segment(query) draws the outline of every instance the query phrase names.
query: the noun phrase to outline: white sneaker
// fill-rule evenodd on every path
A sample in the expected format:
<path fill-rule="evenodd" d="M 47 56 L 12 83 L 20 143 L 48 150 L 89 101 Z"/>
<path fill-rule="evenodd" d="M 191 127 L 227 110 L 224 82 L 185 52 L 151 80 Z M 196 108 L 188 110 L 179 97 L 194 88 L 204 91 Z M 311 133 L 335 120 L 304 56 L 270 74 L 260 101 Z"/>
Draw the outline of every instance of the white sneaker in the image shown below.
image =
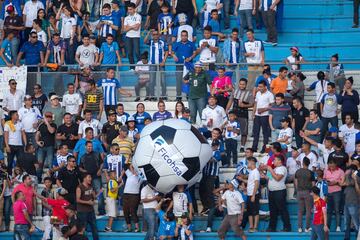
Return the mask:
<path fill-rule="evenodd" d="M 212 229 L 209 227 L 207 227 L 206 232 L 212 232 Z"/>
<path fill-rule="evenodd" d="M 336 231 L 337 232 L 341 232 L 340 226 L 337 226 Z"/>
<path fill-rule="evenodd" d="M 301 233 L 303 232 L 302 228 L 298 228 L 298 232 Z"/>
<path fill-rule="evenodd" d="M 306 228 L 305 231 L 307 233 L 312 231 L 312 229 L 310 228 Z"/>

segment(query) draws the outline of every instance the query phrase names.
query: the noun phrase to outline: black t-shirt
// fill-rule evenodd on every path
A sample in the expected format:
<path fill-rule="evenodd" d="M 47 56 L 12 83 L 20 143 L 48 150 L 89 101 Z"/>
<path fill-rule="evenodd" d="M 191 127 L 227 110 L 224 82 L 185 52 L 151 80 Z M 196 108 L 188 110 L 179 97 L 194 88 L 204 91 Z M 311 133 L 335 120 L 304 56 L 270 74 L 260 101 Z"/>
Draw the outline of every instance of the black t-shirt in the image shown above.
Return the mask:
<path fill-rule="evenodd" d="M 85 169 L 87 172 L 91 174 L 92 178 L 98 178 L 97 173 L 98 169 L 99 170 L 101 162 L 100 154 L 98 152 L 94 152 L 94 151 L 90 153 L 86 153 L 81 157 L 80 162 L 80 164 L 81 168 Z"/>
<path fill-rule="evenodd" d="M 346 163 L 348 162 L 349 158 L 349 156 L 343 151 L 335 151 L 331 153 L 330 154 L 328 158 L 328 162 L 333 161 L 337 164 L 337 166 L 343 170 L 344 172 L 346 169 Z"/>
<path fill-rule="evenodd" d="M 158 19 L 159 14 L 162 12 L 160 7 L 157 1 L 152 1 L 149 7 L 148 14 L 148 15 L 150 18 L 150 23 L 149 25 L 150 29 L 157 29 Z"/>
<path fill-rule="evenodd" d="M 77 140 L 70 140 L 70 136 L 71 134 L 75 136 L 79 135 L 78 134 L 78 125 L 73 123 L 71 126 L 67 126 L 64 124 L 60 125 L 58 129 L 57 128 L 57 133 L 64 134 L 65 134 L 66 138 L 66 140 L 61 140 L 61 144 L 66 144 L 70 150 L 74 149 L 77 142 Z"/>
<path fill-rule="evenodd" d="M 58 179 L 61 183 L 63 188 L 65 188 L 69 193 L 70 194 L 74 194 L 76 193 L 76 189 L 79 184 L 80 178 L 80 172 L 78 168 L 74 168 L 76 169 L 70 171 L 65 167 L 59 170 Z"/>
<path fill-rule="evenodd" d="M 16 15 L 14 16 L 7 16 L 4 21 L 4 27 L 6 27 L 5 32 L 5 36 L 6 36 L 11 33 L 14 33 L 15 37 L 18 37 L 19 35 L 20 30 L 10 29 L 9 26 L 18 27 L 22 27 L 24 25 L 22 17 Z"/>
<path fill-rule="evenodd" d="M 292 111 L 292 118 L 295 119 L 295 132 L 298 133 L 299 133 L 300 129 L 301 131 L 304 125 L 306 120 L 304 119 L 307 117 L 309 117 L 310 113 L 308 109 L 304 107 L 303 107 L 299 110 L 294 108 Z"/>
<path fill-rule="evenodd" d="M 115 139 L 119 134 L 119 130 L 122 124 L 120 122 L 116 121 L 115 123 L 111 124 L 108 122 L 106 122 L 103 126 L 102 130 L 102 134 L 106 135 L 107 144 L 111 144 L 114 138 Z"/>
<path fill-rule="evenodd" d="M 44 147 L 55 146 L 55 138 L 56 130 L 54 133 L 50 133 L 48 130 L 47 125 L 44 123 L 43 123 L 39 126 L 38 131 L 39 131 L 41 136 L 40 135 L 40 140 L 44 142 Z M 50 123 L 50 126 L 56 129 L 57 127 L 55 123 Z"/>
<path fill-rule="evenodd" d="M 42 111 L 45 105 L 48 100 L 45 94 L 42 94 L 41 96 L 37 98 L 33 95 L 32 97 L 32 101 L 33 107 L 37 107 L 42 114 Z"/>
<path fill-rule="evenodd" d="M 192 0 L 179 0 L 181 1 L 177 1 L 176 10 L 176 12 L 177 14 L 182 13 L 186 13 L 186 14 L 194 12 L 194 8 L 192 2 Z"/>
<path fill-rule="evenodd" d="M 35 155 L 31 153 L 25 153 L 25 151 L 17 161 L 17 165 L 23 169 L 26 172 L 31 175 L 36 175 L 36 171 L 35 164 L 38 163 L 37 159 Z"/>

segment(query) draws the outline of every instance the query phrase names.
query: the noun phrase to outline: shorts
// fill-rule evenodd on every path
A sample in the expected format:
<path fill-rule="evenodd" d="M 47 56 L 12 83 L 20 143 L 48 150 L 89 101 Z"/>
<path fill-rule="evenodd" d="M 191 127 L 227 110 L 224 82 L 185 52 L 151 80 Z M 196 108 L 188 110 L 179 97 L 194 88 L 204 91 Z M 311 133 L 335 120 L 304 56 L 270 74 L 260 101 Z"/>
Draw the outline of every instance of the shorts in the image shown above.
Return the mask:
<path fill-rule="evenodd" d="M 240 123 L 240 129 L 241 135 L 248 135 L 248 119 L 246 118 L 240 118 L 242 117 L 238 118 L 238 122 Z"/>
<path fill-rule="evenodd" d="M 260 195 L 259 193 L 255 195 L 255 201 L 253 202 L 251 202 L 251 196 L 248 196 L 247 203 L 247 210 L 248 216 L 254 216 L 259 215 L 260 205 L 259 201 L 260 199 Z"/>
<path fill-rule="evenodd" d="M 172 35 L 161 35 L 161 40 L 162 40 L 168 45 L 172 45 Z"/>
<path fill-rule="evenodd" d="M 109 218 L 110 217 L 116 218 L 117 216 L 117 203 L 116 205 L 117 200 L 109 197 L 107 197 L 106 200 L 106 214 Z"/>

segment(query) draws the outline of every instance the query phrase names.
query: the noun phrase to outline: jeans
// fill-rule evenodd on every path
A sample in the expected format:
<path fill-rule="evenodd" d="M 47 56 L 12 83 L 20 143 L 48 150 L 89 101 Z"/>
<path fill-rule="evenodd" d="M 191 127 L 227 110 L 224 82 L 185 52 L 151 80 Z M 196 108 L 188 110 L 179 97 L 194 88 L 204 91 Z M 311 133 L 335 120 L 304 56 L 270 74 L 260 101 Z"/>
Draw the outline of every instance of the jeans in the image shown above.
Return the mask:
<path fill-rule="evenodd" d="M 139 61 L 140 57 L 140 38 L 132 38 L 126 37 L 125 40 L 125 48 L 127 49 L 127 53 L 130 65 L 131 64 L 135 64 L 134 53 L 135 55 L 136 61 Z M 134 65 L 133 67 L 132 65 L 131 69 L 135 69 Z"/>
<path fill-rule="evenodd" d="M 102 194 L 100 194 L 98 198 L 98 209 L 99 215 L 105 215 L 105 206 L 104 195 Z M 99 193 L 102 188 L 101 176 L 97 178 L 93 178 L 92 183 L 92 185 L 97 195 L 98 192 Z"/>
<path fill-rule="evenodd" d="M 15 224 L 14 229 L 14 240 L 30 240 L 31 238 L 29 231 L 29 226 L 25 224 Z"/>
<path fill-rule="evenodd" d="M 88 4 L 90 11 L 90 15 L 91 19 L 94 19 L 95 20 L 99 18 L 100 8 L 100 2 L 102 1 L 98 0 L 89 0 Z"/>
<path fill-rule="evenodd" d="M 147 225 L 147 231 L 146 235 L 144 239 L 147 240 L 153 240 L 157 229 L 157 218 L 156 220 L 157 215 L 155 209 L 151 208 L 146 208 L 148 209 L 144 209 L 144 218 Z"/>
<path fill-rule="evenodd" d="M 18 37 L 14 37 L 10 42 L 11 48 L 12 59 L 14 64 L 16 63 L 16 59 L 18 52 L 20 43 L 20 39 Z"/>
<path fill-rule="evenodd" d="M 302 222 L 303 216 L 303 210 L 305 206 L 306 214 L 306 227 L 307 229 L 310 228 L 311 215 L 312 205 L 312 198 L 309 191 L 307 191 L 301 190 L 297 192 L 298 210 L 298 228 L 302 228 L 303 226 L 303 220 Z"/>
<path fill-rule="evenodd" d="M 277 218 L 279 214 L 282 218 L 284 229 L 289 230 L 291 230 L 291 227 L 289 215 L 286 205 L 286 189 L 282 190 L 274 191 L 269 191 L 269 207 L 270 215 L 269 230 L 270 228 L 272 232 L 276 230 L 277 222 Z"/>
<path fill-rule="evenodd" d="M 231 164 L 230 163 L 231 156 L 233 160 L 232 163 L 234 165 L 238 164 L 237 163 L 238 154 L 237 149 L 237 140 L 235 139 L 227 139 L 225 140 L 226 152 L 227 160 L 227 164 Z"/>
<path fill-rule="evenodd" d="M 280 129 L 274 129 L 276 130 L 271 130 L 271 142 L 276 142 L 278 138 L 280 131 Z"/>
<path fill-rule="evenodd" d="M 351 221 L 354 224 L 356 231 L 359 231 L 359 206 L 355 204 L 345 204 L 344 209 L 344 219 L 345 231 L 345 235 L 344 239 L 349 240 L 347 239 L 350 239 Z"/>
<path fill-rule="evenodd" d="M 157 77 L 161 78 L 160 79 L 161 89 L 162 89 L 161 93 L 161 97 L 165 97 L 166 95 L 166 88 L 165 71 L 165 67 L 159 67 L 159 68 L 156 66 L 150 66 L 150 76 L 149 91 L 149 95 L 154 98 L 155 94 L 155 88 L 160 87 L 160 86 L 157 86 Z M 160 97 L 158 96 L 156 96 L 156 97 Z"/>
<path fill-rule="evenodd" d="M 75 60 L 75 40 L 71 46 L 70 42 L 70 38 L 66 38 L 68 39 L 63 39 L 66 47 L 65 52 L 65 63 L 68 64 L 73 64 L 75 63 L 74 58 Z"/>
<path fill-rule="evenodd" d="M 54 157 L 54 146 L 49 146 L 45 147 L 39 147 L 38 150 L 38 160 L 40 165 L 41 171 L 44 166 L 51 167 Z"/>
<path fill-rule="evenodd" d="M 216 176 L 209 176 L 203 175 L 203 176 L 200 182 L 199 191 L 200 199 L 202 203 L 204 209 L 210 209 L 215 207 L 214 199 L 213 196 L 213 192 L 215 185 Z"/>
<path fill-rule="evenodd" d="M 37 148 L 35 137 L 35 133 L 25 133 L 26 135 L 27 140 L 27 144 L 31 144 L 30 143 L 36 148 Z"/>
<path fill-rule="evenodd" d="M 240 39 L 242 39 L 244 34 L 244 30 L 247 29 L 253 29 L 252 22 L 252 10 L 250 9 L 246 10 L 241 10 L 239 11 L 240 19 Z"/>
<path fill-rule="evenodd" d="M 190 111 L 191 121 L 192 123 L 196 123 L 196 120 L 197 114 L 198 112 L 201 119 L 202 110 L 206 107 L 206 103 L 207 99 L 206 97 L 201 97 L 203 98 L 191 99 L 189 97 L 188 102 Z"/>
<path fill-rule="evenodd" d="M 229 0 L 223 0 L 223 7 L 224 19 L 224 23 L 225 29 L 229 28 L 230 26 L 230 7 L 231 1 Z"/>
<path fill-rule="evenodd" d="M 269 10 L 267 11 L 262 11 L 263 22 L 264 22 L 266 28 L 267 34 L 267 41 L 274 43 L 277 43 L 277 38 L 276 19 L 276 11 Z"/>
<path fill-rule="evenodd" d="M 7 153 L 8 159 L 7 158 L 8 162 L 7 171 L 10 176 L 12 175 L 12 170 L 14 163 L 14 156 L 15 158 L 15 155 L 18 160 L 23 152 L 23 146 L 20 146 L 10 145 L 10 153 Z"/>
<path fill-rule="evenodd" d="M 89 212 L 78 212 L 77 215 L 79 221 L 84 224 L 84 225 L 89 224 L 92 232 L 93 240 L 99 240 L 99 238 L 96 223 L 96 219 L 95 212 L 93 211 Z"/>
<path fill-rule="evenodd" d="M 12 207 L 12 203 L 11 196 L 4 196 L 4 216 L 5 228 L 7 231 L 10 227 L 10 220 Z"/>
<path fill-rule="evenodd" d="M 268 142 L 270 135 L 270 128 L 268 118 L 269 120 L 269 116 L 255 116 L 254 122 L 253 125 L 253 137 L 254 137 L 252 149 L 253 147 L 254 151 L 257 151 L 259 139 L 260 132 L 260 128 L 262 129 L 263 137 L 263 146 L 264 146 L 269 143 Z"/>
<path fill-rule="evenodd" d="M 330 229 L 332 216 L 333 215 L 333 211 L 335 211 L 336 221 L 336 227 L 339 226 L 340 226 L 341 217 L 340 212 L 340 208 L 342 195 L 342 191 L 338 191 L 338 192 L 329 193 L 328 195 L 327 210 L 327 218 L 328 226 Z"/>
<path fill-rule="evenodd" d="M 181 97 L 182 95 L 182 91 L 183 75 L 183 68 L 185 67 L 181 66 L 176 66 L 176 97 Z"/>
<path fill-rule="evenodd" d="M 294 136 L 295 134 L 295 138 L 296 146 L 298 148 L 301 148 L 303 143 L 303 138 L 299 135 L 300 134 L 295 132 Z"/>
<path fill-rule="evenodd" d="M 317 240 L 315 239 L 321 240 L 325 240 L 324 224 L 314 225 L 313 223 L 312 227 L 311 236 L 311 240 Z"/>
<path fill-rule="evenodd" d="M 336 115 L 335 117 L 329 118 L 322 117 L 321 119 L 323 126 L 322 132 L 323 134 L 322 139 L 327 131 L 328 133 L 329 125 L 330 122 L 331 127 L 336 127 L 337 129 L 338 125 L 338 118 Z"/>

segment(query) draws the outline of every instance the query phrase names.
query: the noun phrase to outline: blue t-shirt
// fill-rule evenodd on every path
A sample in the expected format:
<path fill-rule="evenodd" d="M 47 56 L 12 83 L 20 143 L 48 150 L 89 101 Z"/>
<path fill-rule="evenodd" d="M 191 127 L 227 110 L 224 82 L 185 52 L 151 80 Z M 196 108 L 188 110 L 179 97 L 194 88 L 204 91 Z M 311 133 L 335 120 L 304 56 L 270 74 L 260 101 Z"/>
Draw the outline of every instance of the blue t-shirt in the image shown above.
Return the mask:
<path fill-rule="evenodd" d="M 211 26 L 212 30 L 212 32 L 221 32 L 220 25 L 219 21 L 211 19 L 212 20 L 210 20 L 208 25 Z M 214 35 L 211 37 L 216 40 L 218 40 L 218 36 Z"/>
<path fill-rule="evenodd" d="M 171 13 L 163 14 L 165 13 L 160 13 L 158 17 L 158 23 L 160 23 L 160 27 L 161 35 L 172 35 L 172 28 L 168 26 L 172 23 L 173 20 L 173 17 Z"/>
<path fill-rule="evenodd" d="M 157 121 L 164 120 L 172 118 L 172 114 L 170 112 L 166 111 L 162 113 L 161 114 L 158 110 L 158 112 L 155 112 L 153 115 L 153 121 Z"/>
<path fill-rule="evenodd" d="M 311 122 L 310 120 L 306 126 L 306 130 L 314 131 L 314 129 L 315 131 L 318 127 L 320 130 L 319 134 L 315 135 L 309 135 L 308 137 L 315 141 L 316 142 L 320 143 L 321 137 L 321 130 L 323 125 L 321 120 L 319 119 L 315 122 Z"/>
<path fill-rule="evenodd" d="M 177 42 L 173 43 L 172 51 L 176 53 L 175 54 L 178 59 L 179 60 L 175 63 L 184 63 L 185 59 L 192 56 L 193 53 L 196 49 L 194 42 L 188 41 L 185 43 L 181 42 Z"/>
<path fill-rule="evenodd" d="M 100 21 L 107 23 L 111 23 L 109 25 L 105 24 L 102 25 L 100 30 L 99 31 L 101 37 L 105 37 L 109 34 L 113 34 L 111 35 L 116 36 L 116 31 L 110 27 L 111 24 L 114 24 L 114 22 L 113 15 L 103 15 L 100 17 Z"/>
<path fill-rule="evenodd" d="M 120 9 L 117 11 L 113 10 L 112 13 L 113 20 L 114 24 L 115 25 L 119 27 L 120 30 L 121 27 L 121 18 L 125 16 L 124 10 L 123 12 L 122 9 Z"/>
<path fill-rule="evenodd" d="M 140 134 L 142 130 L 145 126 L 144 122 L 146 118 L 152 119 L 150 114 L 146 112 L 145 112 L 141 114 L 137 113 L 136 112 L 133 116 L 135 120 L 136 124 L 136 127 L 138 130 Z"/>
<path fill-rule="evenodd" d="M 4 49 L 3 55 L 5 59 L 6 59 L 8 63 L 13 63 L 12 59 L 11 48 L 11 44 L 9 40 L 8 39 L 4 39 L 1 45 L 1 49 Z M 5 66 L 6 64 L 6 63 L 1 57 L 0 59 L 0 66 Z"/>
<path fill-rule="evenodd" d="M 78 153 L 77 164 L 81 163 L 80 162 L 81 157 L 86 153 L 86 146 L 85 146 L 87 141 L 89 141 L 84 138 L 81 138 L 76 144 L 74 149 L 75 150 L 73 151 Z M 94 139 L 92 140 L 93 146 L 93 150 L 94 152 L 103 153 L 104 151 L 103 146 L 102 148 L 102 144 L 98 139 Z"/>
<path fill-rule="evenodd" d="M 42 42 L 40 41 L 38 41 L 33 44 L 29 41 L 26 41 L 21 48 L 20 52 L 23 52 L 25 55 L 25 64 L 28 65 L 38 65 L 41 61 L 40 56 L 40 52 L 44 52 L 44 46 Z"/>
<path fill-rule="evenodd" d="M 166 213 L 162 210 L 161 209 L 158 213 L 158 216 L 160 223 L 158 231 L 158 236 L 174 236 L 175 234 L 176 222 L 174 221 L 166 221 L 164 217 Z"/>
<path fill-rule="evenodd" d="M 102 64 L 115 64 L 117 63 L 117 59 L 116 52 L 117 51 L 119 50 L 119 46 L 117 42 L 114 41 L 110 46 L 107 42 L 102 43 L 100 50 L 100 53 L 103 53 L 104 55 L 102 62 Z"/>

